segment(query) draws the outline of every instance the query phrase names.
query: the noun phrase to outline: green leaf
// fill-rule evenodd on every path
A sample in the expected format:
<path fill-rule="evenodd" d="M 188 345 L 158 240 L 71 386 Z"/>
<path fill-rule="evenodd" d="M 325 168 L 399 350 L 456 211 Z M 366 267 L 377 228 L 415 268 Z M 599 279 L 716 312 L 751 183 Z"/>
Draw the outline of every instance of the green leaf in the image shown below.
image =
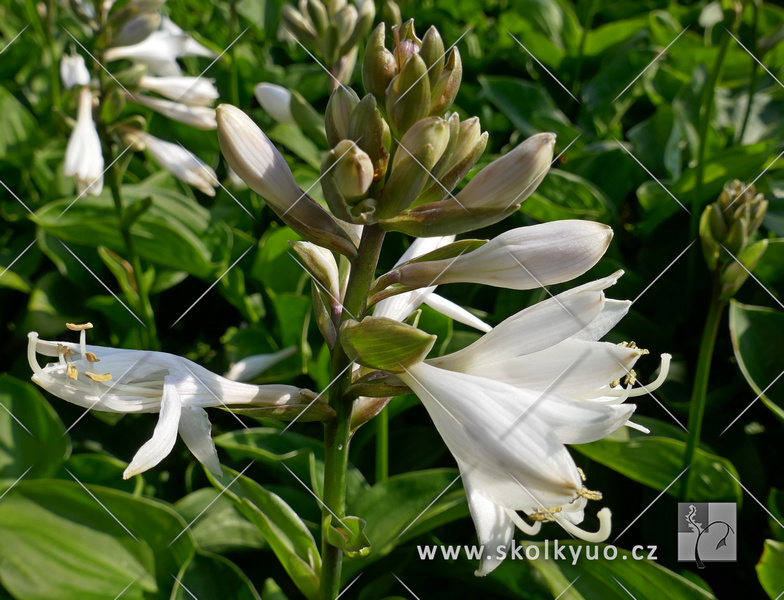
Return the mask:
<path fill-rule="evenodd" d="M 757 264 L 754 270 L 754 274 L 768 291 L 780 299 L 784 296 L 784 239 L 777 239 L 773 240 L 769 240 L 767 250 Z"/>
<path fill-rule="evenodd" d="M 255 255 L 253 264 L 250 270 L 250 276 L 263 285 L 270 291 L 275 293 L 290 292 L 296 292 L 300 290 L 303 277 L 307 277 L 304 270 L 295 262 L 291 255 L 291 247 L 288 240 L 302 240 L 300 236 L 287 227 L 270 227 L 264 234 L 259 242 L 259 250 Z"/>
<path fill-rule="evenodd" d="M 583 54 L 586 57 L 594 57 L 603 53 L 613 46 L 623 43 L 636 36 L 647 26 L 648 20 L 646 17 L 637 17 L 628 19 L 606 23 L 586 33 Z"/>
<path fill-rule="evenodd" d="M 612 218 L 612 207 L 609 200 L 603 191 L 587 180 L 577 175 L 556 169 L 551 169 L 536 191 L 523 203 L 521 211 L 540 222 L 546 222 L 564 219 L 585 219 L 608 223 Z"/>
<path fill-rule="evenodd" d="M 745 305 L 733 300 L 730 304 L 729 318 L 730 330 L 735 356 L 742 372 L 754 392 L 777 417 L 784 422 L 784 383 L 774 383 L 784 370 L 783 354 L 774 350 L 779 347 L 784 336 L 784 312 L 765 307 Z"/>
<path fill-rule="evenodd" d="M 34 117 L 6 88 L 0 86 L 0 114 L 2 118 L 0 122 L 0 158 L 9 159 L 23 154 L 29 150 L 35 142 L 39 130 L 39 126 Z"/>
<path fill-rule="evenodd" d="M 511 120 L 515 127 L 525 136 L 530 136 L 543 131 L 552 131 L 565 140 L 570 141 L 576 136 L 568 119 L 542 86 L 527 81 L 505 77 L 478 76 L 483 90 L 492 103 Z"/>
<path fill-rule="evenodd" d="M 224 476 L 218 479 L 208 473 L 210 480 L 216 488 L 222 491 L 236 504 L 238 508 L 259 530 L 286 571 L 303 594 L 311 600 L 315 600 L 319 594 L 319 579 L 321 567 L 321 560 L 316 542 L 307 527 L 291 507 L 278 496 L 270 492 L 255 482 L 223 466 Z"/>
<path fill-rule="evenodd" d="M 19 380 L 7 374 L 0 374 L 0 402 L 4 410 L 0 410 L 0 490 L 10 485 L 29 469 L 27 479 L 53 476 L 70 452 L 70 440 L 65 434 L 65 429 L 58 415 L 34 385 Z"/>
<path fill-rule="evenodd" d="M 345 516 L 340 519 L 333 519 L 330 515 L 327 520 L 326 525 L 328 527 L 327 536 L 329 543 L 343 550 L 348 558 L 354 558 L 366 556 L 371 552 L 371 544 L 365 533 L 366 523 L 364 520 L 354 516 Z"/>
<path fill-rule="evenodd" d="M 58 474 L 59 478 L 69 480 L 74 477 L 85 484 L 100 485 L 131 493 L 145 485 L 142 477 L 125 480 L 121 476 L 128 465 L 123 461 L 109 455 L 93 453 L 71 455 Z"/>
<path fill-rule="evenodd" d="M 89 487 L 94 499 L 79 483 L 55 480 L 21 481 L 6 494 L 0 506 L 0 582 L 14 597 L 29 600 L 50 600 L 54 598 L 78 598 L 82 600 L 104 600 L 122 593 L 124 598 L 140 600 L 167 600 L 174 583 L 169 573 L 178 572 L 194 551 L 190 535 L 185 533 L 171 543 L 185 529 L 185 523 L 165 504 L 97 486 Z"/>
<path fill-rule="evenodd" d="M 258 549 L 265 546 L 264 540 L 255 526 L 242 515 L 231 500 L 222 495 L 214 488 L 202 488 L 182 498 L 173 506 L 188 523 L 194 522 L 190 530 L 197 545 L 203 550 L 222 554 L 228 551 L 242 549 Z"/>
<path fill-rule="evenodd" d="M 609 600 L 627 600 L 631 597 L 640 600 L 715 600 L 715 595 L 650 560 L 636 560 L 631 552 L 617 548 L 617 557 L 612 561 L 604 557 L 605 548 L 615 548 L 600 543 L 596 548 L 599 558 L 595 560 L 586 560 L 586 550 L 595 547 L 582 542 L 568 541 L 558 543 L 565 548 L 563 553 L 567 560 L 540 559 L 526 561 L 542 574 L 554 595 L 560 594 L 573 582 L 569 597 Z M 539 556 L 544 557 L 544 543 L 538 542 L 523 545 L 539 547 Z M 579 559 L 572 565 L 572 551 L 576 552 L 580 550 Z M 579 595 L 572 596 L 572 590 Z"/>
<path fill-rule="evenodd" d="M 312 167 L 319 170 L 322 158 L 320 149 L 314 142 L 309 139 L 297 125 L 291 124 L 277 123 L 275 126 L 265 132 L 271 140 L 284 146 L 303 160 Z"/>
<path fill-rule="evenodd" d="M 768 539 L 764 543 L 763 553 L 758 564 L 756 566 L 757 575 L 761 585 L 771 599 L 778 599 L 784 591 L 784 542 Z"/>
<path fill-rule="evenodd" d="M 638 435 L 624 439 L 607 438 L 587 444 L 580 444 L 573 447 L 586 456 L 640 483 L 661 491 L 669 486 L 668 494 L 675 496 L 679 490 L 678 484 L 670 486 L 683 470 L 683 463 L 686 446 L 685 442 L 664 437 Z M 737 471 L 727 459 L 709 453 L 697 448 L 692 466 L 694 486 L 691 501 L 740 501 L 742 494 L 740 486 L 730 475 L 739 478 Z"/>
<path fill-rule="evenodd" d="M 264 582 L 264 586 L 262 591 L 264 600 L 288 600 L 288 598 L 274 580 L 270 578 Z"/>
<path fill-rule="evenodd" d="M 172 595 L 172 600 L 190 600 L 195 597 L 201 600 L 223 600 L 227 598 L 234 600 L 262 600 L 260 596 L 249 579 L 236 564 L 219 555 L 205 552 L 197 551 L 191 560 L 183 566 L 177 577 L 178 581 Z"/>
<path fill-rule="evenodd" d="M 366 560 L 376 560 L 388 554 L 401 542 L 421 534 L 445 523 L 467 516 L 464 491 L 458 479 L 458 472 L 453 469 L 435 469 L 397 475 L 374 485 L 370 490 L 348 503 L 347 512 L 358 515 L 367 522 L 366 534 L 373 547 L 373 551 Z"/>

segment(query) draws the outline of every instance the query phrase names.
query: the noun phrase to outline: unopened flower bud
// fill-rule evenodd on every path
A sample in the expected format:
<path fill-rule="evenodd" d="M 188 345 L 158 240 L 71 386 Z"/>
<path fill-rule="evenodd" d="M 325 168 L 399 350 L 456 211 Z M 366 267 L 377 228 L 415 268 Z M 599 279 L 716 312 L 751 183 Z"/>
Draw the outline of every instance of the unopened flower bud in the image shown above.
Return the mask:
<path fill-rule="evenodd" d="M 309 19 L 306 19 L 297 9 L 290 5 L 284 4 L 280 10 L 280 15 L 281 21 L 285 28 L 298 40 L 305 45 L 315 46 L 319 40 L 318 35 Z"/>
<path fill-rule="evenodd" d="M 267 83 L 259 83 L 254 88 L 254 95 L 263 109 L 277 122 L 291 124 L 295 122 L 290 108 L 291 98 L 291 92 L 287 89 L 278 85 Z"/>
<path fill-rule="evenodd" d="M 308 242 L 300 241 L 291 241 L 290 244 L 308 272 L 328 294 L 335 301 L 340 296 L 340 290 L 338 267 L 332 252 L 324 248 Z"/>
<path fill-rule="evenodd" d="M 350 88 L 346 86 L 338 86 L 331 95 L 326 109 L 325 122 L 327 141 L 330 147 L 336 146 L 340 141 L 349 137 L 349 124 L 352 112 L 360 101 L 358 95 Z"/>
<path fill-rule="evenodd" d="M 721 286 L 720 296 L 720 300 L 726 301 L 733 297 L 746 281 L 766 251 L 768 246 L 768 239 L 763 239 L 755 243 L 744 247 L 737 255 L 737 261 L 731 258 L 721 270 L 719 278 Z"/>
<path fill-rule="evenodd" d="M 336 14 L 332 18 L 326 33 L 325 40 L 325 57 L 328 63 L 334 63 L 343 53 L 343 47 L 349 39 L 356 25 L 358 14 L 354 5 L 346 5 Z"/>
<path fill-rule="evenodd" d="M 373 94 L 379 102 L 384 102 L 386 97 L 386 90 L 398 72 L 397 64 L 394 55 L 385 46 L 385 25 L 382 21 L 374 30 L 367 44 L 363 60 L 362 75 L 363 84 L 366 91 Z"/>
<path fill-rule="evenodd" d="M 420 237 L 461 233 L 492 224 L 499 221 L 518 209 L 521 203 L 534 191 L 546 174 L 552 161 L 555 135 L 551 133 L 542 133 L 529 138 L 513 150 L 493 162 L 477 174 L 456 197 L 450 197 L 440 201 L 416 206 L 396 217 L 382 223 L 385 229 L 399 231 Z"/>
<path fill-rule="evenodd" d="M 405 372 L 405 367 L 424 360 L 435 342 L 436 337 L 415 328 L 384 317 L 365 317 L 361 322 L 347 321 L 340 329 L 340 341 L 348 356 L 362 365 L 371 368 L 398 373 Z"/>
<path fill-rule="evenodd" d="M 309 241 L 352 257 L 356 255 L 356 247 L 350 236 L 335 220 L 332 216 L 299 188 L 284 158 L 267 137 L 245 113 L 235 107 L 225 104 L 218 107 L 218 132 L 221 149 L 231 168 L 255 191 L 264 197 L 270 206 L 286 224 Z"/>
<path fill-rule="evenodd" d="M 401 70 L 410 56 L 419 53 L 422 43 L 417 37 L 415 32 L 413 19 L 409 19 L 399 27 L 393 27 L 392 29 L 395 40 L 395 48 L 394 52 L 399 71 Z"/>
<path fill-rule="evenodd" d="M 440 115 L 450 107 L 454 101 L 458 93 L 462 78 L 462 63 L 458 49 L 454 46 L 446 60 L 446 64 L 436 84 L 431 87 L 431 102 L 430 109 L 428 114 L 435 115 Z"/>
<path fill-rule="evenodd" d="M 399 74 L 395 77 L 387 91 L 386 100 L 386 111 L 394 134 L 398 137 L 402 136 L 412 125 L 429 114 L 431 93 L 429 80 L 425 73 L 427 69 L 423 60 L 418 54 L 411 54 L 406 60 Z"/>
<path fill-rule="evenodd" d="M 70 89 L 77 85 L 89 85 L 90 81 L 90 75 L 83 58 L 80 54 L 73 52 L 70 54 L 64 54 L 61 59 L 60 66 L 60 73 L 63 84 L 66 89 Z"/>
<path fill-rule="evenodd" d="M 332 170 L 334 180 L 342 196 L 351 204 L 364 197 L 374 178 L 374 171 L 372 162 L 368 154 L 359 148 L 357 144 L 349 140 L 343 140 L 330 152 L 334 157 L 336 162 Z"/>
<path fill-rule="evenodd" d="M 394 157 L 390 174 L 384 186 L 379 211 L 379 218 L 384 219 L 394 217 L 411 205 L 431 178 L 430 171 L 444 153 L 449 141 L 449 126 L 446 120 L 436 117 L 428 117 L 421 120 L 411 127 L 401 141 Z"/>
<path fill-rule="evenodd" d="M 436 28 L 431 26 L 426 33 L 423 39 L 419 53 L 428 69 L 428 75 L 432 89 L 434 89 L 444 69 L 445 61 L 445 54 L 443 41 L 440 34 Z"/>
<path fill-rule="evenodd" d="M 161 16 L 159 12 L 153 12 L 151 13 L 143 13 L 133 18 L 123 25 L 112 37 L 111 46 L 127 46 L 139 43 L 144 40 L 159 27 L 161 20 Z"/>
<path fill-rule="evenodd" d="M 322 0 L 306 0 L 305 5 L 306 12 L 318 36 L 323 38 L 326 34 L 330 21 L 327 9 L 321 1 Z"/>
<path fill-rule="evenodd" d="M 359 102 L 352 112 L 349 127 L 348 139 L 356 140 L 359 147 L 368 154 L 373 164 L 374 174 L 374 179 L 379 182 L 385 175 L 389 158 L 389 151 L 391 144 L 391 135 L 387 124 L 377 107 L 376 101 L 373 95 L 368 94 Z"/>
<path fill-rule="evenodd" d="M 359 45 L 367 36 L 372 26 L 376 12 L 374 0 L 364 0 L 366 1 L 356 3 L 357 7 L 357 19 L 350 36 L 344 43 L 340 51 L 342 55 L 345 54 Z"/>

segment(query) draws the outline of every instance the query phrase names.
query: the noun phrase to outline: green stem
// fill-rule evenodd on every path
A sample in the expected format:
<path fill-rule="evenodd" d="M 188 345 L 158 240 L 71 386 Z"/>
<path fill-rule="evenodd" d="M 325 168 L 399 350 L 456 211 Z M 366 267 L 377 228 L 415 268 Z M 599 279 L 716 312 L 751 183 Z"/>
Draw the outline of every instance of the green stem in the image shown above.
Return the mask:
<path fill-rule="evenodd" d="M 691 466 L 693 462 L 695 453 L 700 441 L 702 426 L 705 410 L 708 384 L 713 353 L 722 313 L 726 303 L 719 299 L 720 291 L 718 278 L 715 273 L 710 302 L 701 340 L 690 406 L 688 425 L 689 437 L 683 464 L 684 468 Z M 689 501 L 692 489 L 694 471 L 690 469 L 685 473 L 681 489 L 681 501 Z"/>
<path fill-rule="evenodd" d="M 378 415 L 375 420 L 376 424 L 376 482 L 385 481 L 388 477 L 389 470 L 388 466 L 389 458 L 389 414 L 386 406 Z"/>
<path fill-rule="evenodd" d="M 735 143 L 740 144 L 745 133 L 748 123 L 752 106 L 755 91 L 759 77 L 759 69 L 756 61 L 752 56 L 751 61 L 751 72 L 748 90 L 748 100 L 741 126 L 735 137 Z M 751 36 L 751 55 L 757 56 L 757 37 L 759 14 L 758 6 L 756 2 L 752 2 L 753 20 Z"/>
<path fill-rule="evenodd" d="M 331 362 L 332 384 L 330 388 L 329 403 L 336 413 L 335 419 L 325 424 L 325 465 L 322 519 L 322 564 L 320 586 L 320 596 L 322 600 L 334 600 L 340 592 L 342 560 L 342 551 L 327 541 L 327 530 L 335 516 L 342 518 L 345 514 L 346 487 L 351 415 L 354 401 L 344 394 L 351 382 L 351 362 L 338 341 L 334 347 Z M 377 224 L 364 227 L 357 256 L 353 263 L 345 297 L 341 324 L 348 320 L 362 318 L 365 310 L 368 291 L 373 280 L 385 232 Z"/>
<path fill-rule="evenodd" d="M 231 103 L 235 106 L 240 106 L 239 95 L 239 71 L 237 67 L 238 46 L 235 43 L 231 48 L 231 84 L 230 93 Z M 238 3 L 234 0 L 230 4 L 230 9 L 229 36 L 231 40 L 235 40 L 238 34 L 238 17 L 236 5 Z"/>
<path fill-rule="evenodd" d="M 48 49 L 50 65 L 50 78 L 52 105 L 53 109 L 59 111 L 61 107 L 61 96 L 60 81 L 59 64 L 55 41 L 55 25 L 57 10 L 57 3 L 53 0 L 47 0 L 46 5 L 46 18 L 45 27 Z"/>

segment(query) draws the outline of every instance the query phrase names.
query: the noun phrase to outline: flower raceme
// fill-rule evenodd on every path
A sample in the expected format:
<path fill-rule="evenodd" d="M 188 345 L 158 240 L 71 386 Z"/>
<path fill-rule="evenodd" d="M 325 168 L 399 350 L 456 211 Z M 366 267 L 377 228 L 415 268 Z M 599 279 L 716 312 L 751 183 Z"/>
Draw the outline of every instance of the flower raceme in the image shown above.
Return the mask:
<path fill-rule="evenodd" d="M 87 345 L 85 330 L 93 326 L 89 324 L 68 326 L 70 330 L 80 330 L 80 343 L 40 340 L 35 332 L 28 333 L 28 360 L 33 373 L 32 380 L 47 391 L 67 401 L 90 410 L 123 413 L 161 413 L 152 438 L 139 449 L 123 474 L 125 479 L 154 467 L 172 451 L 178 433 L 196 458 L 213 474 L 220 476 L 221 471 L 216 449 L 211 437 L 211 426 L 205 407 L 258 409 L 279 417 L 300 415 L 312 403 L 304 419 L 322 418 L 332 410 L 317 401 L 313 392 L 288 385 L 252 385 L 229 380 L 179 356 L 161 352 L 131 350 Z M 58 359 L 42 367 L 38 364 L 37 354 Z"/>
<path fill-rule="evenodd" d="M 81 87 L 78 104 L 78 113 L 76 125 L 68 141 L 66 149 L 64 165 L 64 174 L 68 177 L 75 177 L 78 191 L 80 195 L 87 192 L 93 195 L 99 195 L 103 188 L 103 174 L 104 162 L 99 135 L 92 115 L 93 105 L 93 96 L 89 86 Z"/>

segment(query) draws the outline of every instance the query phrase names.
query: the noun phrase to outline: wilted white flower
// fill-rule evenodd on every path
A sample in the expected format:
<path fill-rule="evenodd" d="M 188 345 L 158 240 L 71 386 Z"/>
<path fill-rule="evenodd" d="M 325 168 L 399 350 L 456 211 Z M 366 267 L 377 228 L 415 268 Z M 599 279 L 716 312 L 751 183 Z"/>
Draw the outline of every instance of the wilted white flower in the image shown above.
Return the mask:
<path fill-rule="evenodd" d="M 148 107 L 172 119 L 200 129 L 208 130 L 217 128 L 215 109 L 204 106 L 190 106 L 184 103 L 146 96 L 136 93 L 133 97 L 129 96 L 129 99 Z"/>
<path fill-rule="evenodd" d="M 509 230 L 492 239 L 477 249 L 454 258 L 403 265 L 390 273 L 397 274 L 397 282 L 412 288 L 458 282 L 468 282 L 519 290 L 530 289 L 568 281 L 581 275 L 597 263 L 608 247 L 613 233 L 610 227 L 596 222 L 573 220 L 563 220 Z"/>
<path fill-rule="evenodd" d="M 60 73 L 63 84 L 66 89 L 70 89 L 77 85 L 89 85 L 90 81 L 90 75 L 83 58 L 80 54 L 73 52 L 70 54 L 63 54 L 60 63 Z"/>
<path fill-rule="evenodd" d="M 434 293 L 437 286 L 433 285 L 428 287 L 421 288 L 385 299 L 376 304 L 373 315 L 377 317 L 384 317 L 399 321 L 403 321 L 417 309 L 423 303 L 454 320 L 483 331 L 488 331 L 492 328 L 467 310 L 445 298 Z M 394 266 L 399 265 L 453 242 L 455 235 L 429 238 L 416 238 Z"/>
<path fill-rule="evenodd" d="M 79 194 L 86 192 L 96 196 L 101 193 L 103 186 L 103 178 L 104 160 L 99 135 L 92 115 L 93 99 L 91 90 L 87 87 L 83 87 L 80 92 L 76 125 L 70 136 L 66 149 L 64 165 L 64 174 L 68 177 L 75 177 Z"/>
<path fill-rule="evenodd" d="M 213 79 L 185 76 L 157 77 L 143 76 L 138 83 L 140 87 L 152 91 L 176 101 L 197 106 L 211 106 L 219 96 Z"/>
<path fill-rule="evenodd" d="M 214 187 L 219 182 L 213 169 L 207 165 L 191 152 L 179 145 L 162 140 L 148 133 L 137 130 L 129 130 L 127 136 L 136 142 L 137 146 L 146 148 L 156 162 L 179 179 L 195 187 L 211 197 L 215 195 Z"/>
<path fill-rule="evenodd" d="M 301 411 L 312 401 L 314 393 L 287 385 L 251 385 L 226 379 L 182 357 L 162 352 L 130 350 L 86 345 L 85 330 L 92 327 L 90 323 L 83 325 L 69 325 L 69 329 L 80 330 L 80 343 L 74 343 L 39 340 L 36 332 L 29 333 L 28 360 L 33 372 L 32 380 L 50 393 L 74 404 L 93 410 L 124 413 L 161 413 L 151 439 L 139 449 L 124 473 L 125 479 L 154 467 L 172 451 L 178 432 L 195 457 L 214 474 L 220 476 L 221 470 L 216 450 L 210 434 L 211 426 L 205 407 L 263 407 L 275 409 Z M 36 354 L 57 358 L 57 362 L 50 363 L 42 368 L 38 363 Z M 316 403 L 313 408 L 322 408 Z"/>
<path fill-rule="evenodd" d="M 295 121 L 292 115 L 290 107 L 291 97 L 291 92 L 284 87 L 268 83 L 258 83 L 254 89 L 254 94 L 261 106 L 272 118 L 281 123 L 293 124 Z"/>

